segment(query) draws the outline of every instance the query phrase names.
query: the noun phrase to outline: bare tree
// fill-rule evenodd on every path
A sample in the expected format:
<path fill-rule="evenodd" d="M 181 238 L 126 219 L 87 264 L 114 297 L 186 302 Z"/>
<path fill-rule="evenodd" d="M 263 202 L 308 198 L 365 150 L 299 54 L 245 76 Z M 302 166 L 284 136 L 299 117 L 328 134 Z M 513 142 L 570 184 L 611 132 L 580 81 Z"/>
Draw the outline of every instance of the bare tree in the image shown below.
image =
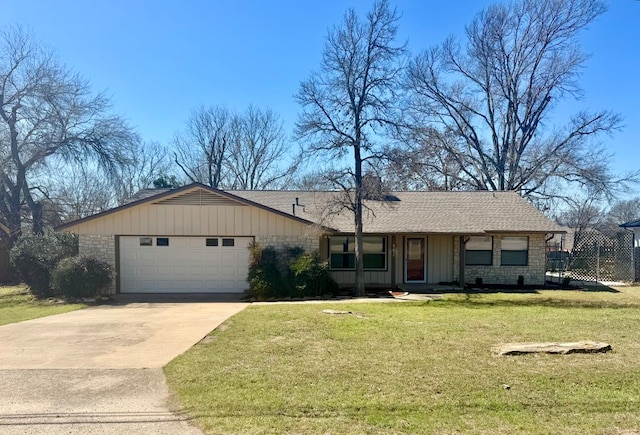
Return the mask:
<path fill-rule="evenodd" d="M 579 49 L 578 34 L 606 10 L 601 0 L 521 0 L 491 6 L 479 13 L 466 29 L 466 43 L 463 47 L 453 38 L 417 56 L 410 64 L 408 86 L 413 95 L 412 107 L 417 129 L 429 125 L 447 134 L 456 134 L 458 141 L 429 141 L 430 146 L 438 148 L 455 160 L 459 169 L 458 182 L 467 188 L 490 190 L 517 190 L 523 195 L 541 200 L 566 196 L 567 185 L 577 185 L 608 193 L 615 191 L 622 181 L 637 181 L 637 172 L 618 179 L 611 173 L 609 156 L 598 140 L 602 134 L 611 133 L 621 126 L 619 116 L 606 111 L 577 113 L 566 125 L 559 127 L 552 126 L 554 104 L 564 98 L 581 98 L 582 91 L 578 83 L 578 75 L 588 57 Z"/>
<path fill-rule="evenodd" d="M 299 157 L 291 155 L 283 123 L 277 114 L 270 109 L 262 110 L 251 106 L 241 115 L 236 117 L 235 128 L 228 161 L 228 167 L 233 178 L 232 187 L 238 189 L 262 189 L 278 187 L 296 171 L 299 163 Z"/>
<path fill-rule="evenodd" d="M 307 140 L 309 152 L 314 155 L 322 155 L 332 162 L 333 168 L 329 177 L 341 188 L 354 191 L 352 195 L 345 195 L 349 200 L 344 204 L 354 212 L 355 240 L 355 294 L 364 295 L 363 240 L 363 194 L 362 189 L 363 163 L 380 156 L 381 146 L 381 135 L 394 118 L 393 109 L 397 100 L 397 86 L 402 70 L 400 61 L 405 51 L 404 45 L 394 45 L 397 31 L 398 13 L 390 8 L 387 0 L 380 0 L 375 2 L 365 19 L 361 20 L 353 9 L 347 11 L 341 24 L 332 28 L 328 34 L 319 71 L 312 73 L 309 79 L 301 83 L 296 99 L 303 108 L 296 126 L 297 137 Z M 353 158 L 351 165 L 338 170 L 347 155 Z"/>
<path fill-rule="evenodd" d="M 603 223 L 604 228 L 610 232 L 615 232 L 620 230 L 619 225 L 640 219 L 640 197 L 636 197 L 628 200 L 619 200 L 613 203 L 613 204 L 606 214 Z"/>
<path fill-rule="evenodd" d="M 604 217 L 604 211 L 592 197 L 587 196 L 585 197 L 577 197 L 572 199 L 570 204 L 566 206 L 557 218 L 558 223 L 572 229 L 576 235 L 588 230 L 599 228 Z"/>
<path fill-rule="evenodd" d="M 117 203 L 121 204 L 136 194 L 140 190 L 151 187 L 156 179 L 162 176 L 171 175 L 171 162 L 166 148 L 162 145 L 156 142 L 138 142 L 135 146 L 130 149 L 127 154 L 127 163 L 119 169 L 119 176 L 115 186 L 115 190 Z"/>
<path fill-rule="evenodd" d="M 262 110 L 251 106 L 244 113 L 238 114 L 221 107 L 198 108 L 190 115 L 185 130 L 175 138 L 175 162 L 190 181 L 203 183 L 215 188 L 230 189 L 262 189 L 278 187 L 297 170 L 298 159 L 291 156 L 282 122 L 277 114 L 269 109 Z"/>
<path fill-rule="evenodd" d="M 459 175 L 462 171 L 458 161 L 449 153 L 445 149 L 457 141 L 458 137 L 450 132 L 448 134 L 427 126 L 421 127 L 416 126 L 406 130 L 405 135 L 400 140 L 403 145 L 389 148 L 385 153 L 385 159 L 381 162 L 379 170 L 390 187 L 397 190 L 427 190 L 434 191 L 463 190 L 467 187 L 460 180 Z M 441 146 L 433 146 L 434 143 Z"/>
<path fill-rule="evenodd" d="M 93 95 L 88 82 L 59 62 L 54 55 L 37 44 L 29 33 L 18 27 L 11 27 L 0 30 L 0 220 L 10 231 L 0 231 L 0 236 L 8 247 L 21 235 L 24 218 L 30 218 L 34 232 L 41 232 L 43 227 L 41 196 L 31 183 L 34 175 L 51 160 L 93 162 L 109 174 L 114 174 L 119 165 L 125 161 L 122 150 L 137 139 L 135 135 L 121 118 L 110 113 L 110 102 L 103 94 Z"/>
<path fill-rule="evenodd" d="M 43 195 L 47 200 L 45 204 L 45 224 L 52 226 L 89 216 L 106 210 L 116 205 L 116 192 L 112 180 L 106 178 L 99 168 L 83 165 L 64 164 L 57 167 L 51 167 L 47 176 L 44 180 L 42 191 Z"/>
<path fill-rule="evenodd" d="M 200 107 L 192 112 L 187 121 L 184 131 L 174 138 L 174 161 L 190 181 L 206 184 L 215 188 L 223 187 L 225 183 L 225 168 L 229 154 L 232 130 L 231 125 L 235 122 L 234 117 L 225 107 Z"/>

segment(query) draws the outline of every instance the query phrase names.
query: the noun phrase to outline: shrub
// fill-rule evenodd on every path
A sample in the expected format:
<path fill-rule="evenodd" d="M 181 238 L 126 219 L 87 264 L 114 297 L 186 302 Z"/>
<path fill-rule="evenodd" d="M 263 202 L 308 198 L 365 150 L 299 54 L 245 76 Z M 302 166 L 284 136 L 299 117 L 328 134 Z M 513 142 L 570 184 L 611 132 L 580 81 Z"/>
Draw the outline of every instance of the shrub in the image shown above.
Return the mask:
<path fill-rule="evenodd" d="M 278 269 L 281 275 L 281 282 L 280 286 L 277 290 L 275 297 L 290 297 L 299 298 L 305 296 L 296 287 L 296 280 L 294 272 L 291 268 L 291 264 L 304 254 L 304 248 L 297 246 L 291 247 L 286 245 L 278 250 Z"/>
<path fill-rule="evenodd" d="M 55 288 L 59 293 L 69 297 L 77 298 L 84 297 L 92 297 L 97 295 L 111 283 L 112 275 L 112 267 L 108 264 L 93 257 L 85 256 L 74 256 L 60 261 L 52 273 L 52 281 Z"/>
<path fill-rule="evenodd" d="M 47 230 L 44 235 L 30 234 L 25 234 L 18 239 L 10 252 L 11 261 L 24 281 L 29 287 L 32 294 L 39 298 L 54 296 L 50 283 L 50 274 L 61 259 L 77 255 L 78 251 L 78 241 L 77 236 L 70 233 L 58 232 Z"/>
<path fill-rule="evenodd" d="M 272 298 L 277 296 L 282 285 L 282 278 L 281 273 L 278 267 L 278 258 L 277 253 L 273 247 L 268 247 L 264 248 L 259 244 L 254 242 L 249 246 L 250 254 L 249 270 L 247 280 L 249 284 L 249 296 L 256 299 L 263 300 Z"/>
<path fill-rule="evenodd" d="M 264 247 L 254 242 L 250 247 L 250 260 L 248 277 L 250 297 L 260 300 L 275 298 L 293 297 L 318 296 L 337 293 L 338 285 L 330 276 L 328 264 L 320 260 L 318 253 L 306 254 L 302 247 L 288 247 L 278 250 L 272 247 Z"/>
<path fill-rule="evenodd" d="M 335 295 L 338 289 L 338 285 L 330 274 L 328 263 L 321 261 L 318 252 L 310 254 L 306 253 L 301 255 L 290 264 L 290 269 L 293 273 L 296 293 L 300 296 L 314 297 L 321 296 L 328 294 Z"/>

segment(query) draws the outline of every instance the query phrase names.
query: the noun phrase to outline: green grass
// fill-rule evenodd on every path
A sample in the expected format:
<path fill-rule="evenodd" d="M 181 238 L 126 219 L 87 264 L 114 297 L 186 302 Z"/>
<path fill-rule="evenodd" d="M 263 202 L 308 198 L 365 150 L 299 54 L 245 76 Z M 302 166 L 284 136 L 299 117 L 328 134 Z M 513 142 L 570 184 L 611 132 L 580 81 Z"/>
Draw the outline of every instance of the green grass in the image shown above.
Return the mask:
<path fill-rule="evenodd" d="M 32 297 L 27 288 L 21 284 L 17 286 L 0 286 L 0 325 L 12 323 L 71 311 L 87 307 L 83 304 L 65 304 L 45 301 L 40 301 Z"/>
<path fill-rule="evenodd" d="M 640 287 L 621 289 L 621 293 L 593 292 L 543 291 L 533 294 L 452 295 L 436 301 L 411 303 L 289 304 L 250 306 L 164 369 L 177 402 L 207 434 L 310 433 L 334 434 L 467 433 L 570 433 L 635 434 L 640 430 Z M 610 342 L 614 351 L 604 354 L 534 355 L 499 357 L 492 353 L 493 346 L 507 342 L 548 341 L 576 341 L 585 339 Z M 322 314 L 325 309 L 350 310 L 362 316 Z"/>

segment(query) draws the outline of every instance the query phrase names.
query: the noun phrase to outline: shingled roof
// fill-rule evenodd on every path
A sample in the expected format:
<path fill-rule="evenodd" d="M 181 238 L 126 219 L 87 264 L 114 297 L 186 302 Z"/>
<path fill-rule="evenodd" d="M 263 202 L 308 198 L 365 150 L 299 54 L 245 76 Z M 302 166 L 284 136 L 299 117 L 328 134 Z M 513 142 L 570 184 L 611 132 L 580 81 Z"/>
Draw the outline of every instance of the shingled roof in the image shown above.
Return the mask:
<path fill-rule="evenodd" d="M 564 229 L 553 222 L 515 192 L 464 191 L 456 192 L 389 192 L 380 200 L 369 199 L 364 201 L 363 229 L 366 233 L 389 234 L 417 233 L 430 234 L 478 234 L 499 232 L 538 233 L 565 233 Z M 57 227 L 63 229 L 79 222 L 96 219 L 121 210 L 184 192 L 200 189 L 251 205 L 310 224 L 317 224 L 329 231 L 341 233 L 354 233 L 353 213 L 343 206 L 346 193 L 331 191 L 288 191 L 232 190 L 222 191 L 195 183 L 176 189 L 146 189 L 135 195 L 131 201 L 119 207 Z"/>
<path fill-rule="evenodd" d="M 565 231 L 515 192 L 463 191 L 465 192 L 390 192 L 385 195 L 385 200 L 365 200 L 363 228 L 366 233 L 393 233 L 476 234 L 496 232 L 528 232 L 561 233 Z M 354 231 L 353 214 L 349 211 L 341 208 L 340 192 L 291 191 L 227 191 L 232 194 L 297 217 L 346 233 Z"/>
<path fill-rule="evenodd" d="M 636 228 L 640 227 L 640 219 L 638 220 L 637 220 L 625 223 L 620 225 L 620 227 L 627 228 Z"/>

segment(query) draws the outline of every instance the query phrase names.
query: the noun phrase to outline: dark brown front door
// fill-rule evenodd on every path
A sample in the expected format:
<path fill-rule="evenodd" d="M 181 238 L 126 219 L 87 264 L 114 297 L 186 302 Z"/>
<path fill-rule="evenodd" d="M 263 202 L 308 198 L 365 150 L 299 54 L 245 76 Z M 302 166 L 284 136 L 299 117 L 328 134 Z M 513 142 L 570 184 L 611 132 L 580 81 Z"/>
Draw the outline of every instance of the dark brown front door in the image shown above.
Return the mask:
<path fill-rule="evenodd" d="M 426 282 L 425 242 L 425 238 L 416 238 L 410 237 L 406 239 L 405 260 L 405 282 L 409 283 L 412 282 Z"/>

